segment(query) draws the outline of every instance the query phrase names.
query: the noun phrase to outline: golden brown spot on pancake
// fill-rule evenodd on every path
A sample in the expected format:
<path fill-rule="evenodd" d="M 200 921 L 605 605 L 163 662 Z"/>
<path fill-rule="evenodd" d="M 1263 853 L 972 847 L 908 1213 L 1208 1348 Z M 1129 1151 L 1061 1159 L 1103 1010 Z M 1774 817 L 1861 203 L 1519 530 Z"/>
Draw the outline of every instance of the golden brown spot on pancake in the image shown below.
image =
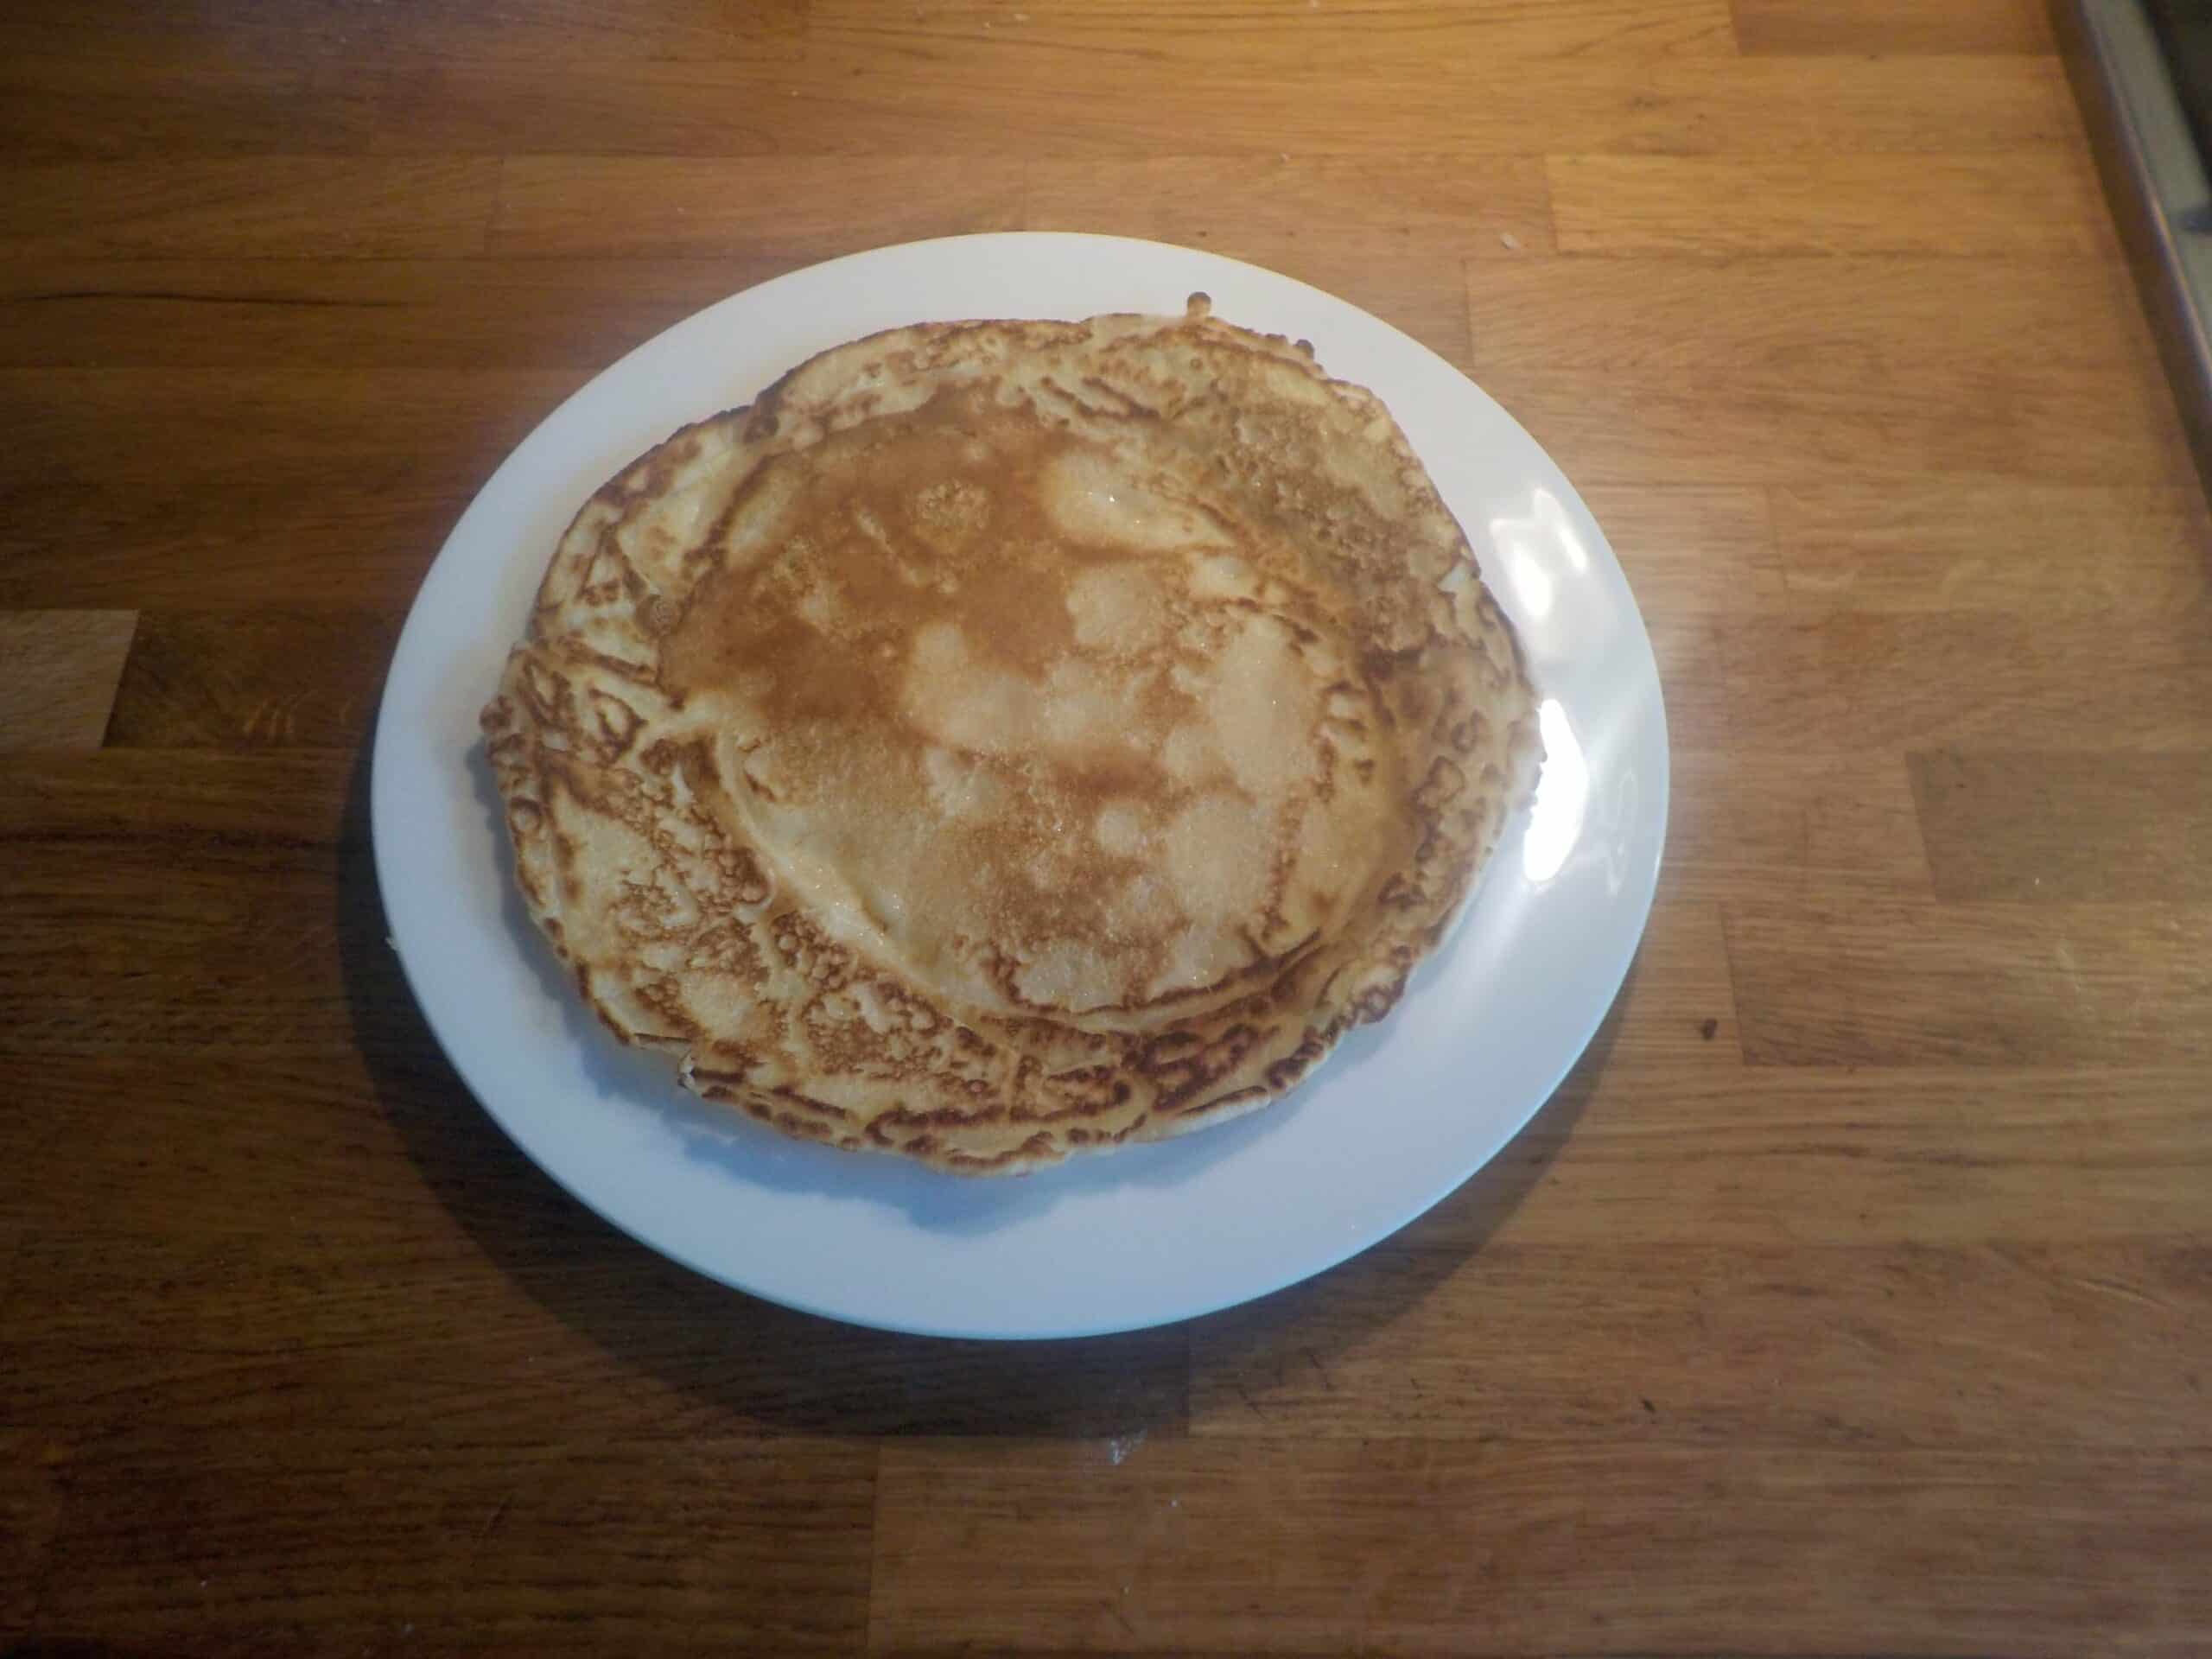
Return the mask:
<path fill-rule="evenodd" d="M 639 728 L 640 717 L 635 709 L 619 697 L 595 689 L 590 695 L 590 707 L 594 723 L 593 734 L 602 759 L 611 761 L 619 759 L 628 748 Z"/>
<path fill-rule="evenodd" d="M 1021 1007 L 1133 1007 L 1227 981 L 1267 951 L 1236 919 L 1280 917 L 1295 852 L 1270 843 L 1297 827 L 1274 807 L 1334 768 L 1319 728 L 1319 687 L 1297 690 L 1313 629 L 1262 604 L 1262 593 L 1295 609 L 1301 591 L 1262 571 L 1294 566 L 1288 551 L 1146 480 L 1128 454 L 1060 432 L 973 391 L 946 393 L 767 464 L 725 531 L 731 539 L 662 647 L 661 687 L 673 700 L 748 738 L 743 772 L 760 808 L 805 812 L 842 804 L 816 849 L 823 866 L 872 872 L 852 892 L 860 915 L 895 937 L 925 891 L 939 906 L 952 893 L 964 933 L 997 945 L 919 965 L 970 977 L 976 993 Z M 1098 809 L 1109 800 L 1183 828 L 1161 882 L 1109 874 L 1144 845 L 1118 818 L 1094 839 Z M 1205 836 L 1233 837 L 1239 856 L 1205 861 L 1193 850 Z M 1185 889 L 1207 895 L 1195 920 Z"/>

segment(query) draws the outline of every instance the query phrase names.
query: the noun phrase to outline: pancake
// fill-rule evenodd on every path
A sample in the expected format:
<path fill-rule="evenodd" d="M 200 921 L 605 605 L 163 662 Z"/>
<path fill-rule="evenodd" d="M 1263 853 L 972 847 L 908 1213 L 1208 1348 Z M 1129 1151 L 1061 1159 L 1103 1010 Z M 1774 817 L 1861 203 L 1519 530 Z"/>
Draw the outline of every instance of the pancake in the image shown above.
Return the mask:
<path fill-rule="evenodd" d="M 560 542 L 483 724 L 527 906 L 592 1007 L 622 1040 L 668 1051 L 685 1086 L 792 1135 L 966 1172 L 1009 1173 L 1227 1119 L 1290 1090 L 1352 1025 L 1383 1017 L 1457 910 L 1537 769 L 1535 701 L 1513 631 L 1482 583 L 1468 543 L 1396 425 L 1373 395 L 1322 374 L 1308 346 L 1230 327 L 1195 296 L 1188 316 L 916 325 L 833 348 L 796 368 L 755 403 L 681 430 L 594 493 Z"/>

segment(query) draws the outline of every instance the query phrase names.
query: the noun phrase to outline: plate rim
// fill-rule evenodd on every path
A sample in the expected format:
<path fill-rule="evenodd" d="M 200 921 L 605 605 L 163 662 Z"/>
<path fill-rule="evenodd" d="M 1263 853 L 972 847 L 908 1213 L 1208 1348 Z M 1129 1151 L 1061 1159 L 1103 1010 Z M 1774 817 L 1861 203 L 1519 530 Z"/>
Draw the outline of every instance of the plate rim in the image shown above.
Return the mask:
<path fill-rule="evenodd" d="M 369 767 L 372 860 L 391 943 L 412 998 L 445 1058 L 476 1103 L 524 1156 L 566 1194 L 609 1226 L 664 1257 L 747 1295 L 816 1317 L 899 1334 L 961 1339 L 1058 1341 L 1170 1325 L 1251 1302 L 1323 1274 L 1394 1236 L 1490 1166 L 1552 1101 L 1614 1007 L 1649 928 L 1665 854 L 1671 804 L 1673 759 L 1663 686 L 1647 626 L 1621 566 L 1599 528 L 1599 543 L 1629 601 L 1634 639 L 1643 648 L 1657 759 L 1649 815 L 1656 822 L 1649 856 L 1631 872 L 1633 925 L 1622 931 L 1613 954 L 1591 977 L 1605 987 L 1603 996 L 1593 996 L 1582 1029 L 1546 1087 L 1506 1115 L 1507 1126 L 1474 1161 L 1425 1184 L 1385 1227 L 1363 1229 L 1364 1236 L 1315 1260 L 1304 1259 L 1228 1298 L 1203 1294 L 1138 1318 L 1004 1326 L 981 1318 L 965 1325 L 863 1313 L 764 1284 L 708 1259 L 606 1205 L 531 1143 L 522 1113 L 499 1103 L 466 1046 L 457 1043 L 437 1002 L 429 995 L 388 898 L 395 875 L 385 799 L 397 770 L 402 732 L 392 714 L 411 641 L 420 650 L 428 633 L 419 632 L 442 573 L 449 582 L 460 566 L 448 562 L 503 476 L 550 429 L 672 334 L 704 324 L 717 313 L 785 287 L 802 287 L 836 268 L 956 246 L 1064 245 L 1147 255 L 1161 252 L 1256 276 L 1357 315 L 1440 367 L 1513 430 L 1546 463 L 1587 524 L 1597 524 L 1572 481 L 1544 448 L 1469 374 L 1411 336 L 1351 302 L 1259 264 L 1178 244 L 1083 232 L 1009 231 L 925 238 L 862 249 L 785 272 L 713 301 L 641 340 L 597 372 L 550 410 L 504 454 L 456 518 L 415 590 L 380 691 Z M 1452 949 L 1452 938 L 1478 906 L 1491 871 L 1486 868 L 1452 922 L 1451 935 L 1416 968 L 1432 967 Z M 1491 866 L 1505 855 L 1507 842 L 1502 840 Z"/>

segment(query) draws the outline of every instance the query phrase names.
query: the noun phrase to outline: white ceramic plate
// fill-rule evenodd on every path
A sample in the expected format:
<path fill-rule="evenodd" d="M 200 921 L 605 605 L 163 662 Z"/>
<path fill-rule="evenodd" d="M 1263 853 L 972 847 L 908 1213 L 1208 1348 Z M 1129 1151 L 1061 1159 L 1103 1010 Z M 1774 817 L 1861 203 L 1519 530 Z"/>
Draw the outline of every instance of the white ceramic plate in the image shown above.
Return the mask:
<path fill-rule="evenodd" d="M 1385 1236 L 1443 1198 L 1495 1154 L 1542 1104 L 1592 1036 L 1621 983 L 1648 917 L 1667 817 L 1669 753 L 1655 659 L 1630 588 L 1596 524 L 1555 464 L 1496 403 L 1429 350 L 1350 304 L 1274 273 L 1192 250 L 1119 238 L 1020 232 L 932 241 L 864 252 L 779 278 L 710 307 L 640 346 L 570 397 L 512 453 L 461 519 L 423 585 L 396 653 L 382 706 L 372 775 L 374 850 L 390 929 L 429 1023 L 479 1100 L 545 1172 L 610 1222 L 693 1268 L 777 1302 L 861 1324 L 929 1333 L 1028 1338 L 1103 1332 L 1168 1322 L 1236 1303 L 1312 1275 Z M 1200 289 L 1226 321 L 1313 342 L 1325 369 L 1380 393 L 1422 457 L 1527 645 L 1548 752 L 1536 808 L 1515 821 L 1460 923 L 1385 1024 L 1357 1032 L 1289 1101 L 1217 1128 L 1012 1180 L 972 1180 L 782 1139 L 681 1092 L 667 1064 L 622 1050 L 581 1010 L 512 893 L 499 815 L 475 727 L 558 535 L 595 486 L 680 424 L 746 402 L 783 371 L 828 346 L 916 320 L 1180 312 Z"/>

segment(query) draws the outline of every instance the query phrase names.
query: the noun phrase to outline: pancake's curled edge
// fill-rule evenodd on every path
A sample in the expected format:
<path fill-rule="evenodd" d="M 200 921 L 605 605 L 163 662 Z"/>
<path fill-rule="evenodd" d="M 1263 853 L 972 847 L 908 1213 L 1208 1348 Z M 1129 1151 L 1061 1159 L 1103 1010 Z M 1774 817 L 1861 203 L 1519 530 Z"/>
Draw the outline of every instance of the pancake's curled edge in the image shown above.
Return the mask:
<path fill-rule="evenodd" d="M 592 1007 L 623 1040 L 669 1051 L 685 1086 L 792 1135 L 966 1172 L 1016 1173 L 1087 1149 L 1172 1135 L 1249 1110 L 1291 1089 L 1352 1025 L 1383 1017 L 1452 918 L 1537 771 L 1535 705 L 1517 642 L 1426 472 L 1377 398 L 1322 374 L 1309 347 L 1228 327 L 1194 296 L 1189 316 L 917 325 L 834 348 L 798 367 L 754 404 L 678 431 L 593 495 L 560 542 L 483 725 L 527 906 Z"/>

